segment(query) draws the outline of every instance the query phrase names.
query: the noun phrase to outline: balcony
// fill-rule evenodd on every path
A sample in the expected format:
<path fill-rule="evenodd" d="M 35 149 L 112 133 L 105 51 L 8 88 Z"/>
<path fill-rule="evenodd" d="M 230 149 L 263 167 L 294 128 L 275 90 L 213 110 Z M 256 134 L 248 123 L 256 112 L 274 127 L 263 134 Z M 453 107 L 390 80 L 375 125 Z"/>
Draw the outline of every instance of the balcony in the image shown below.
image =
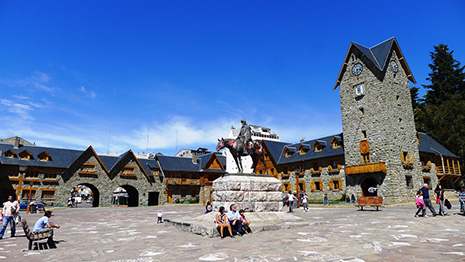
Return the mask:
<path fill-rule="evenodd" d="M 458 167 L 439 166 L 438 166 L 436 166 L 436 174 L 439 175 L 455 175 L 460 176 L 461 174 L 460 168 Z"/>
<path fill-rule="evenodd" d="M 385 162 L 380 162 L 378 163 L 372 163 L 360 165 L 351 166 L 347 166 L 345 167 L 345 171 L 346 175 L 350 175 L 368 173 L 376 173 L 381 172 L 386 173 L 386 166 Z"/>
<path fill-rule="evenodd" d="M 192 186 L 196 185 L 200 185 L 200 181 L 199 179 L 195 179 L 177 178 L 166 178 L 168 186 L 169 185 L 188 185 Z"/>
<path fill-rule="evenodd" d="M 15 176 L 13 175 L 9 175 L 8 177 L 9 181 L 19 181 L 20 179 L 20 175 L 19 174 Z"/>

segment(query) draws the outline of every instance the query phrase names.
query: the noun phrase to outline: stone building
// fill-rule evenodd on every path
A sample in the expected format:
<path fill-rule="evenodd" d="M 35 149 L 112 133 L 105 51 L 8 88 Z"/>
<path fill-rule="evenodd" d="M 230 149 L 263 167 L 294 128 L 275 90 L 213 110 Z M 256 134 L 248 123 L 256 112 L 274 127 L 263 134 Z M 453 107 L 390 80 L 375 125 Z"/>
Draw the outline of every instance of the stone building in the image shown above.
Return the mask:
<path fill-rule="evenodd" d="M 254 168 L 256 173 L 269 173 L 283 181 L 283 191 L 307 192 L 311 198 L 322 198 L 325 193 L 331 198 L 339 198 L 345 195 L 364 196 L 369 195 L 368 188 L 377 188 L 376 194 L 384 197 L 386 203 L 402 202 L 411 200 L 419 186 L 425 182 L 434 186 L 440 182 L 445 188 L 453 188 L 455 183 L 461 176 L 459 158 L 426 134 L 416 132 L 410 93 L 409 81 L 415 83 L 413 76 L 395 38 L 392 38 L 370 48 L 355 43 L 351 43 L 334 88 L 339 87 L 343 128 L 344 133 L 294 144 L 268 141 L 263 141 L 267 171 L 260 160 L 255 160 Z"/>
<path fill-rule="evenodd" d="M 21 199 L 32 199 L 50 206 L 67 206 L 69 192 L 78 186 L 83 185 L 91 189 L 93 197 L 93 206 L 111 206 L 114 191 L 118 188 L 123 188 L 128 194 L 128 206 L 147 206 L 163 204 L 176 199 L 183 201 L 190 197 L 199 197 L 201 204 L 211 200 L 211 187 L 213 180 L 224 174 L 225 166 L 225 157 L 214 153 L 206 154 L 191 158 L 156 155 L 152 158 L 138 157 L 130 150 L 123 154 L 115 156 L 107 155 L 98 155 L 90 145 L 85 151 L 77 150 L 36 146 L 31 144 L 25 145 L 21 144 L 22 139 L 15 139 L 15 143 L 0 143 L 0 199 L 7 199 L 8 195 L 14 195 Z"/>

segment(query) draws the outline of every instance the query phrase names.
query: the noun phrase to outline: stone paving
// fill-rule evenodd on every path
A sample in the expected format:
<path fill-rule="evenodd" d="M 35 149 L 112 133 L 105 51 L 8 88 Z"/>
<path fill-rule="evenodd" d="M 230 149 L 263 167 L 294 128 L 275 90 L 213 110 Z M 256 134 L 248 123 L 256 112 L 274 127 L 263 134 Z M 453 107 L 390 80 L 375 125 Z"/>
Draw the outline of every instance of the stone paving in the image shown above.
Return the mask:
<path fill-rule="evenodd" d="M 164 218 L 179 218 L 185 216 L 199 216 L 205 209 L 198 205 L 178 205 L 172 206 L 129 208 L 91 208 L 56 210 L 50 221 L 60 224 L 63 228 L 56 230 L 55 239 L 61 241 L 54 250 L 28 251 L 26 239 L 20 227 L 16 238 L 9 238 L 9 229 L 0 243 L 0 260 L 31 261 L 350 261 L 354 262 L 371 261 L 435 261 L 439 259 L 443 261 L 465 261 L 465 216 L 452 214 L 445 217 L 415 218 L 413 213 L 417 210 L 412 206 L 384 208 L 380 211 L 357 211 L 356 207 L 344 208 L 311 207 L 309 212 L 303 212 L 299 209 L 294 213 L 309 223 L 305 226 L 275 231 L 258 232 L 235 238 L 209 238 L 176 230 L 156 223 L 158 210 L 163 211 Z M 32 225 L 42 214 L 22 214 Z"/>

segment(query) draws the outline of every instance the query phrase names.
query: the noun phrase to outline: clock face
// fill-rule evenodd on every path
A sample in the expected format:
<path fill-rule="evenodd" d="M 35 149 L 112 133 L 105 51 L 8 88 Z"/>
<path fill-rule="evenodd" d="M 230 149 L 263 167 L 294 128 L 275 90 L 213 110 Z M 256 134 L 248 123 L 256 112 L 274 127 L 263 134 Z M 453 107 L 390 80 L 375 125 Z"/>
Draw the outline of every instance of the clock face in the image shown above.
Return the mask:
<path fill-rule="evenodd" d="M 352 69 L 352 72 L 354 76 L 357 76 L 361 74 L 363 69 L 363 65 L 360 63 L 358 63 L 354 65 Z"/>
<path fill-rule="evenodd" d="M 391 61 L 390 64 L 392 70 L 396 73 L 400 70 L 399 69 L 397 63 L 395 61 Z"/>

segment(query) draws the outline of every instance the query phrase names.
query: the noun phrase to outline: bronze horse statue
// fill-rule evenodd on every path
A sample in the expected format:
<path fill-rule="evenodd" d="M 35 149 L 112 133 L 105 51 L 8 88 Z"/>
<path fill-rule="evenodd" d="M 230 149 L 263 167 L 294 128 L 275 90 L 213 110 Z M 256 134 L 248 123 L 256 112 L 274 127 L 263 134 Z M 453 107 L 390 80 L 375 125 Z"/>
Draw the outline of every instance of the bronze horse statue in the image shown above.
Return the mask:
<path fill-rule="evenodd" d="M 224 148 L 228 148 L 235 161 L 239 171 L 239 173 L 243 173 L 243 168 L 241 158 L 243 156 L 251 156 L 254 162 L 258 156 L 262 161 L 265 166 L 265 171 L 268 175 L 268 171 L 265 164 L 263 153 L 263 148 L 260 142 L 255 141 L 249 143 L 247 147 L 243 147 L 241 140 L 237 138 L 234 140 L 225 140 L 223 137 L 222 140 L 218 139 L 218 143 L 216 149 L 218 151 Z"/>

